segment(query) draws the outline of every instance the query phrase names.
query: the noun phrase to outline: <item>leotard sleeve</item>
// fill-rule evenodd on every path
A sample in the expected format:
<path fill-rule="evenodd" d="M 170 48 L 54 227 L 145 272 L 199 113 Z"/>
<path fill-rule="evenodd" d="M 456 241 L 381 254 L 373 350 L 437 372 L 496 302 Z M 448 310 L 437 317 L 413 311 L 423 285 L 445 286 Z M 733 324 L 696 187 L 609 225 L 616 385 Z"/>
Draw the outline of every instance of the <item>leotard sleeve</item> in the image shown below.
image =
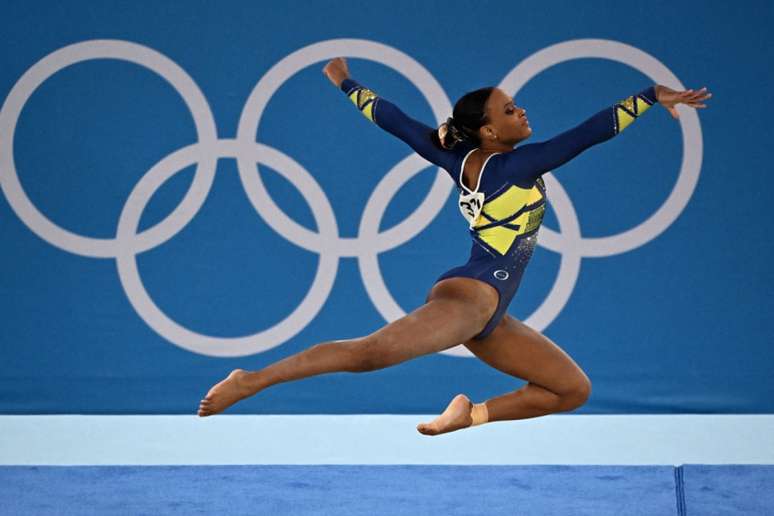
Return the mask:
<path fill-rule="evenodd" d="M 501 170 L 515 182 L 529 183 L 544 173 L 559 167 L 590 147 L 608 140 L 621 132 L 646 111 L 656 102 L 655 86 L 651 86 L 637 94 L 629 97 L 597 113 L 576 127 L 560 134 L 548 141 L 520 146 L 513 151 L 499 155 Z"/>
<path fill-rule="evenodd" d="M 457 153 L 439 148 L 432 140 L 434 129 L 406 115 L 397 106 L 364 87 L 351 79 L 345 79 L 339 87 L 350 99 L 365 117 L 383 129 L 397 137 L 406 143 L 420 155 L 430 162 L 447 170 L 454 180 L 454 165 L 457 158 Z"/>

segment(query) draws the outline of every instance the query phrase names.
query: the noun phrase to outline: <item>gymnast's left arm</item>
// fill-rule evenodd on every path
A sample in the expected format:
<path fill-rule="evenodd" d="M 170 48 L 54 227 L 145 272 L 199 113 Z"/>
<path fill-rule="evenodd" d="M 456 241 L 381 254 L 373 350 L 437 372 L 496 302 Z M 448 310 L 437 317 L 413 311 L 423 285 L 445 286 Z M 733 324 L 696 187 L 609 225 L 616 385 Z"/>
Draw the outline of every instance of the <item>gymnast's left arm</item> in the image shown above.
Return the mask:
<path fill-rule="evenodd" d="M 453 168 L 455 156 L 453 152 L 441 148 L 434 143 L 432 136 L 435 130 L 403 113 L 396 105 L 377 95 L 369 89 L 359 84 L 349 77 L 346 61 L 342 58 L 337 58 L 330 61 L 323 71 L 335 86 L 344 92 L 357 108 L 366 118 L 403 141 L 424 158 L 430 162 L 449 171 Z"/>
<path fill-rule="evenodd" d="M 628 97 L 601 111 L 577 126 L 545 142 L 525 145 L 505 154 L 502 164 L 505 170 L 517 180 L 529 181 L 562 165 L 590 147 L 608 140 L 619 134 L 657 102 L 669 111 L 673 118 L 678 119 L 679 115 L 675 107 L 679 102 L 694 108 L 702 108 L 707 107 L 702 102 L 711 97 L 711 93 L 706 92 L 706 88 L 679 92 L 662 85 L 654 85 L 635 95 Z"/>

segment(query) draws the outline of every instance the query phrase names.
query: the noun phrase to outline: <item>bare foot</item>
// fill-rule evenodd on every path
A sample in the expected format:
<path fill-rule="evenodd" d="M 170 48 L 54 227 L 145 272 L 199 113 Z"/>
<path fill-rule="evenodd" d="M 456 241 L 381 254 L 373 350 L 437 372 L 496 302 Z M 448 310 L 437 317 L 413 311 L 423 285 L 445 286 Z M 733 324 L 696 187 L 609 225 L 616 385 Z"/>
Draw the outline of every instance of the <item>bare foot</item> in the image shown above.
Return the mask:
<path fill-rule="evenodd" d="M 429 423 L 422 423 L 417 426 L 417 430 L 421 433 L 427 435 L 436 435 L 453 431 L 468 427 L 472 424 L 471 409 L 473 404 L 465 394 L 458 394 L 453 399 L 441 415 Z"/>
<path fill-rule="evenodd" d="M 221 412 L 238 401 L 239 401 L 256 393 L 248 386 L 246 380 L 249 373 L 240 369 L 236 369 L 230 373 L 226 379 L 218 383 L 210 389 L 206 396 L 200 403 L 198 411 L 198 415 L 202 417 L 214 415 Z"/>

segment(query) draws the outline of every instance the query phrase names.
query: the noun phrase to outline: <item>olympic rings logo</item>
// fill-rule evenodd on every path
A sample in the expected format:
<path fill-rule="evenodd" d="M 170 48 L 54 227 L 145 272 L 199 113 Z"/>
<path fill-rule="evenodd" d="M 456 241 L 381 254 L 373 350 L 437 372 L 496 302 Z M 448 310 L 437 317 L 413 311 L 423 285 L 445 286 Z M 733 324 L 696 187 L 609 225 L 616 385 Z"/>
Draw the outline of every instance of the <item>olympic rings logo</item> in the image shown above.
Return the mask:
<path fill-rule="evenodd" d="M 187 350 L 211 356 L 242 356 L 262 352 L 284 343 L 305 328 L 319 312 L 333 287 L 340 257 L 356 257 L 367 293 L 380 314 L 389 322 L 406 315 L 387 289 L 378 262 L 379 254 L 398 247 L 420 233 L 439 213 L 454 187 L 440 168 L 428 193 L 413 213 L 391 228 L 378 232 L 387 205 L 403 184 L 429 165 L 415 153 L 396 164 L 381 180 L 367 201 L 356 238 L 340 238 L 332 205 L 314 177 L 297 162 L 280 151 L 255 141 L 260 119 L 270 98 L 285 81 L 307 66 L 339 56 L 368 59 L 391 67 L 412 82 L 427 100 L 439 124 L 453 109 L 442 87 L 424 67 L 409 56 L 387 45 L 367 40 L 337 39 L 312 44 L 288 55 L 269 70 L 254 87 L 241 113 L 236 139 L 218 138 L 214 117 L 203 94 L 192 78 L 178 64 L 151 48 L 121 40 L 93 40 L 70 45 L 53 52 L 29 68 L 12 88 L 0 111 L 0 186 L 14 212 L 28 228 L 47 242 L 70 253 L 88 257 L 116 259 L 119 277 L 128 299 L 141 318 L 162 337 Z M 116 59 L 138 64 L 160 75 L 181 95 L 194 120 L 198 141 L 169 154 L 153 166 L 134 187 L 121 212 L 115 239 L 93 238 L 73 233 L 53 223 L 33 205 L 20 184 L 13 153 L 15 128 L 22 109 L 34 91 L 53 74 L 73 64 L 94 59 Z M 136 256 L 166 242 L 184 228 L 198 212 L 210 192 L 219 158 L 235 158 L 244 189 L 255 211 L 279 234 L 301 248 L 321 255 L 312 285 L 300 305 L 275 326 L 251 335 L 232 338 L 213 337 L 193 332 L 170 319 L 149 297 L 138 271 Z M 596 238 L 583 237 L 573 203 L 556 178 L 549 173 L 544 176 L 551 203 L 557 215 L 560 232 L 542 227 L 539 244 L 562 255 L 558 275 L 545 301 L 524 321 L 541 332 L 555 319 L 568 301 L 577 279 L 582 258 L 608 256 L 632 250 L 657 237 L 680 215 L 696 187 L 702 162 L 702 135 L 697 113 L 686 109 L 680 116 L 683 144 L 683 157 L 679 176 L 667 200 L 644 222 L 619 234 Z M 685 87 L 664 64 L 635 47 L 611 40 L 581 39 L 555 44 L 533 54 L 508 73 L 498 86 L 514 95 L 533 77 L 556 64 L 579 58 L 604 58 L 632 66 L 657 82 L 679 90 Z M 262 181 L 258 164 L 268 166 L 294 184 L 309 205 L 320 232 L 314 232 L 296 223 L 273 202 Z M 138 234 L 139 220 L 152 195 L 170 178 L 196 163 L 195 178 L 181 203 L 161 222 Z M 472 356 L 462 345 L 443 352 L 455 356 Z"/>

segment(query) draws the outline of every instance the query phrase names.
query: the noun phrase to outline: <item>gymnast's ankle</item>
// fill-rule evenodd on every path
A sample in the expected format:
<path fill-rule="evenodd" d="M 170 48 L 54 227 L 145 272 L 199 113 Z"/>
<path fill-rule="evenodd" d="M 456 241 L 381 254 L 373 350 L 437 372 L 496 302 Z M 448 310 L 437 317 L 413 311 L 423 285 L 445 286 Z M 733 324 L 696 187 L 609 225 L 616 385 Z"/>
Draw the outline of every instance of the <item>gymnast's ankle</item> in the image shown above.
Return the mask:
<path fill-rule="evenodd" d="M 483 424 L 488 422 L 489 420 L 488 410 L 485 402 L 483 403 L 473 404 L 471 408 L 471 414 L 472 422 L 471 427 Z"/>

